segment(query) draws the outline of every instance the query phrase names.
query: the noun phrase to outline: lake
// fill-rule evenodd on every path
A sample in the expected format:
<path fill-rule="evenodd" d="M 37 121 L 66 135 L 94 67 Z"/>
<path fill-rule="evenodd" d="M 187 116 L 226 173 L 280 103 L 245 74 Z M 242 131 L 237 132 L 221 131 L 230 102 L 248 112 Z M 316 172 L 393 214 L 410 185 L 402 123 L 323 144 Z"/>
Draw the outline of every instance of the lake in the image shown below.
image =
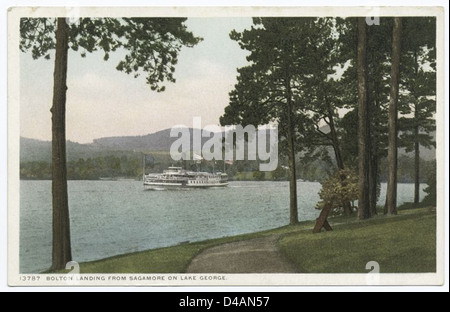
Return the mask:
<path fill-rule="evenodd" d="M 230 186 L 223 188 L 156 191 L 144 190 L 141 181 L 69 181 L 69 202 L 71 222 L 72 250 L 74 261 L 81 262 L 96 260 L 121 254 L 174 245 L 187 241 L 191 242 L 226 236 L 255 232 L 283 226 L 289 223 L 289 182 L 230 182 Z M 21 181 L 20 182 L 20 273 L 39 273 L 49 268 L 51 264 L 52 217 L 51 196 L 51 181 Z M 320 182 L 298 182 L 299 220 L 303 221 L 317 218 L 319 211 L 314 208 L 319 199 Z M 398 203 L 410 202 L 413 198 L 414 184 L 398 184 Z M 386 184 L 382 184 L 381 201 L 385 199 Z M 421 198 L 425 197 L 422 190 Z"/>

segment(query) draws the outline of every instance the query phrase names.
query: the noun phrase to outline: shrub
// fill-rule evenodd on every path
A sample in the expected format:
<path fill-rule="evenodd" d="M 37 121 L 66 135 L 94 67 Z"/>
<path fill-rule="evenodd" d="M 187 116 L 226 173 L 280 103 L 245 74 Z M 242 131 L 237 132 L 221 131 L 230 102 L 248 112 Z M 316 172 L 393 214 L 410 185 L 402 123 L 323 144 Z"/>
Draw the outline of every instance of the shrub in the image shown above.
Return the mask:
<path fill-rule="evenodd" d="M 323 182 L 322 183 L 322 187 L 319 193 L 321 200 L 316 206 L 317 209 L 322 209 L 325 203 L 330 202 L 332 203 L 332 214 L 343 214 L 344 203 L 352 202 L 358 199 L 358 178 L 357 174 L 353 171 L 349 169 L 345 169 L 337 171 Z"/>

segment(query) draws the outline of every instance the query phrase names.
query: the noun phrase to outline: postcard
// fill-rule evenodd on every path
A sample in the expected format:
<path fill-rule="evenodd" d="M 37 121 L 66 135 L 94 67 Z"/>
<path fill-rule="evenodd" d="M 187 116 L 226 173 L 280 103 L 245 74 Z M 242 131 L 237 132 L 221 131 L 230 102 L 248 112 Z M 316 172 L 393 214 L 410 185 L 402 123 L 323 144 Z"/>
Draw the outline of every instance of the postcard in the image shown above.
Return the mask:
<path fill-rule="evenodd" d="M 8 284 L 12 286 L 169 286 L 442 285 L 444 281 L 444 62 L 444 9 L 439 7 L 258 7 L 14 7 L 8 11 Z"/>

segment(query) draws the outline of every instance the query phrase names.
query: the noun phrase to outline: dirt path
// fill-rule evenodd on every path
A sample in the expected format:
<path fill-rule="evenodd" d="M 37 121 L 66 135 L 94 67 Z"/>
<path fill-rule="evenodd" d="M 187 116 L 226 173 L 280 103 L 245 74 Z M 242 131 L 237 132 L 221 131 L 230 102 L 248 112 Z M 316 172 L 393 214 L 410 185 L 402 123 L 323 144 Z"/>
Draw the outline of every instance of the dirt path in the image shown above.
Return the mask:
<path fill-rule="evenodd" d="M 205 250 L 195 257 L 187 269 L 187 273 L 298 273 L 294 267 L 281 255 L 277 248 L 276 244 L 281 235 L 272 235 L 270 236 L 254 239 L 238 242 L 225 244 L 210 248 Z"/>

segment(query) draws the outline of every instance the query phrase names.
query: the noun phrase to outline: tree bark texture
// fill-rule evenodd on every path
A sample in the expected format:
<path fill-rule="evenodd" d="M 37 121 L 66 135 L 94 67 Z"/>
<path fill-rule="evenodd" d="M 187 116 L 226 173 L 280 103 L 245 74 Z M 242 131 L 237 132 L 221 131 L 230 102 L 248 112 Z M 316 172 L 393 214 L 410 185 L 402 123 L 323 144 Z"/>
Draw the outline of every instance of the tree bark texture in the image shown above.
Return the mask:
<path fill-rule="evenodd" d="M 359 169 L 359 185 L 358 208 L 358 218 L 363 219 L 370 218 L 369 185 L 369 161 L 370 149 L 368 144 L 370 139 L 369 136 L 369 122 L 367 96 L 367 78 L 366 51 L 367 41 L 366 22 L 364 17 L 360 17 L 358 20 L 358 36 L 357 59 L 358 94 L 359 122 L 358 131 L 359 161 L 358 165 Z"/>
<path fill-rule="evenodd" d="M 334 121 L 333 113 L 330 106 L 328 106 L 330 133 L 331 135 L 333 148 L 335 155 L 337 166 L 339 170 L 343 170 L 345 169 L 345 165 L 343 160 L 341 151 L 339 143 L 339 139 L 337 134 L 336 127 Z M 349 202 L 344 202 L 343 205 L 345 215 L 350 216 L 352 213 L 351 203 Z M 341 182 L 345 183 L 345 177 L 344 177 L 340 179 L 343 181 Z"/>
<path fill-rule="evenodd" d="M 56 49 L 54 75 L 53 106 L 51 110 L 52 116 L 52 194 L 53 216 L 53 239 L 52 262 L 52 270 L 58 270 L 65 269 L 66 264 L 72 260 L 70 232 L 70 223 L 68 201 L 67 177 L 65 120 L 67 83 L 68 39 L 68 27 L 65 18 L 58 18 L 57 22 L 56 39 Z"/>
<path fill-rule="evenodd" d="M 288 138 L 288 144 L 290 181 L 290 224 L 294 225 L 298 223 L 298 214 L 297 191 L 296 165 L 295 158 L 294 129 L 292 119 L 293 110 L 292 107 L 292 98 L 291 81 L 289 77 L 287 77 L 285 82 L 286 86 L 287 106 Z"/>
<path fill-rule="evenodd" d="M 398 153 L 397 146 L 398 124 L 397 126 L 398 114 L 398 109 L 397 105 L 398 101 L 399 85 L 399 67 L 400 63 L 401 41 L 402 19 L 401 17 L 395 17 L 393 31 L 391 77 L 389 111 L 389 136 L 388 159 L 388 173 L 387 196 L 386 214 L 397 214 L 397 155 Z"/>

